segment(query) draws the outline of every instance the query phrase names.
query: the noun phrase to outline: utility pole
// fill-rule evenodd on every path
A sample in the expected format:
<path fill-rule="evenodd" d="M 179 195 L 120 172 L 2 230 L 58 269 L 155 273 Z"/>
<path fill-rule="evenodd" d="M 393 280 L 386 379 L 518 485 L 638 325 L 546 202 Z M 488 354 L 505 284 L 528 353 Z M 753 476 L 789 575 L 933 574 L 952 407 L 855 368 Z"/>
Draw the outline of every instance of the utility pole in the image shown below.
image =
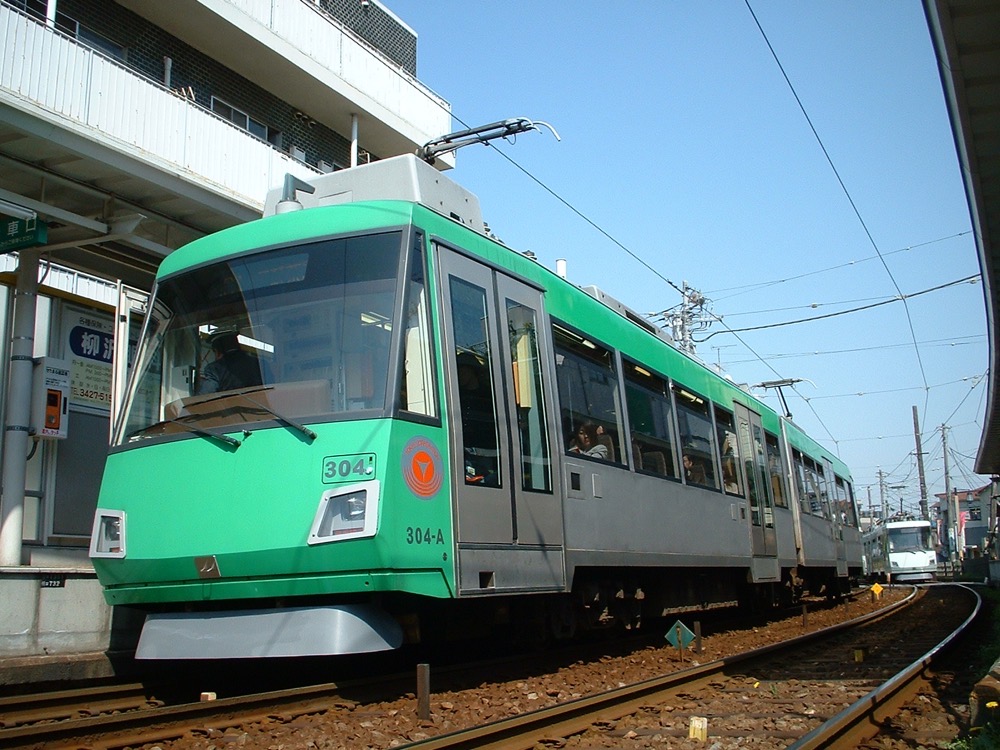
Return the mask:
<path fill-rule="evenodd" d="M 710 302 L 701 292 L 691 286 L 685 281 L 681 290 L 682 301 L 677 311 L 672 313 L 666 311 L 662 314 L 670 327 L 672 336 L 679 349 L 690 354 L 695 354 L 695 343 L 693 339 L 693 332 L 705 330 L 711 325 L 713 317 L 708 309 Z"/>
<path fill-rule="evenodd" d="M 882 522 L 885 523 L 889 518 L 886 494 L 885 476 L 880 467 L 877 469 L 877 474 L 879 482 L 880 504 L 880 510 L 882 518 Z"/>
<path fill-rule="evenodd" d="M 922 446 L 919 426 L 917 405 L 913 405 L 912 411 L 919 482 L 920 506 L 921 519 L 925 520 L 929 519 L 929 512 L 927 490 L 924 469 Z"/>
<path fill-rule="evenodd" d="M 884 524 L 888 522 L 888 514 L 886 494 L 885 476 L 879 465 L 877 473 L 879 484 L 881 515 L 881 523 Z M 881 536 L 882 554 L 885 565 L 886 573 L 886 581 L 891 583 L 892 578 L 892 574 L 889 555 L 889 542 L 887 530 Z"/>
<path fill-rule="evenodd" d="M 958 546 L 958 506 L 957 497 L 953 498 L 950 479 L 947 442 L 947 426 L 942 424 L 941 428 L 942 436 L 942 446 L 944 461 L 945 493 L 949 520 L 948 526 L 950 531 L 950 552 L 949 557 L 953 564 L 957 563 L 959 555 Z"/>

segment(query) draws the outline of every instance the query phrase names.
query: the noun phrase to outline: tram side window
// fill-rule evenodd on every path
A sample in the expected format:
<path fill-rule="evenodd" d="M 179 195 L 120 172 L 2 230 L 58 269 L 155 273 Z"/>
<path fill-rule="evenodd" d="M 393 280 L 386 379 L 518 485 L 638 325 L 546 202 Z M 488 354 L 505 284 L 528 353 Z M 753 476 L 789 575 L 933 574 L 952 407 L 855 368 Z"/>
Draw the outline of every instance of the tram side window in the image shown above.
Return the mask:
<path fill-rule="evenodd" d="M 506 299 L 506 308 L 514 399 L 517 415 L 517 431 L 519 440 L 522 469 L 522 487 L 526 490 L 552 492 L 550 450 L 547 428 L 547 417 L 543 398 L 536 313 L 534 309 L 513 300 Z"/>
<path fill-rule="evenodd" d="M 835 476 L 835 493 L 836 513 L 839 520 L 845 525 L 855 527 L 858 525 L 854 509 L 853 501 L 850 496 L 845 480 L 838 476 Z"/>
<path fill-rule="evenodd" d="M 807 512 L 817 516 L 829 518 L 826 489 L 821 466 L 806 455 L 803 459 L 805 468 L 806 494 L 808 501 Z"/>
<path fill-rule="evenodd" d="M 729 494 L 743 495 L 742 483 L 739 471 L 739 462 L 738 439 L 735 428 L 734 417 L 732 413 L 720 407 L 715 407 L 717 441 L 722 467 L 722 476 L 724 491 Z"/>
<path fill-rule="evenodd" d="M 817 485 L 819 489 L 821 509 L 821 514 L 828 520 L 832 520 L 832 511 L 829 484 L 822 463 L 816 461 Z"/>
<path fill-rule="evenodd" d="M 818 516 L 824 516 L 824 506 L 826 498 L 826 493 L 821 484 L 822 476 L 817 470 L 817 465 L 810 457 L 800 454 L 796 450 L 794 459 L 796 463 L 800 494 L 800 504 L 803 512 Z"/>
<path fill-rule="evenodd" d="M 713 447 L 714 442 L 712 421 L 708 402 L 704 399 L 674 382 L 672 389 L 675 398 L 684 473 L 686 483 L 720 490 L 718 478 L 716 474 Z"/>
<path fill-rule="evenodd" d="M 847 493 L 847 497 L 849 510 L 850 525 L 855 528 L 859 528 L 860 527 L 854 493 L 852 485 L 850 481 L 845 480 L 845 485 Z"/>
<path fill-rule="evenodd" d="M 625 361 L 623 365 L 625 381 L 627 411 L 632 432 L 631 436 L 635 469 L 674 479 L 678 478 L 671 402 L 666 381 L 637 364 Z"/>
<path fill-rule="evenodd" d="M 766 447 L 769 477 L 775 506 L 788 508 L 788 501 L 778 438 L 770 433 L 765 433 Z"/>
<path fill-rule="evenodd" d="M 609 462 L 624 463 L 620 440 L 621 430 L 619 422 L 620 407 L 617 375 L 612 351 L 557 324 L 553 324 L 553 335 L 563 436 L 567 452 Z"/>
<path fill-rule="evenodd" d="M 399 408 L 406 412 L 432 417 L 437 415 L 435 392 L 433 385 L 433 374 L 427 294 L 424 264 L 423 237 L 417 234 L 408 261 L 409 275 L 405 292 L 404 308 L 403 359 L 399 387 Z"/>

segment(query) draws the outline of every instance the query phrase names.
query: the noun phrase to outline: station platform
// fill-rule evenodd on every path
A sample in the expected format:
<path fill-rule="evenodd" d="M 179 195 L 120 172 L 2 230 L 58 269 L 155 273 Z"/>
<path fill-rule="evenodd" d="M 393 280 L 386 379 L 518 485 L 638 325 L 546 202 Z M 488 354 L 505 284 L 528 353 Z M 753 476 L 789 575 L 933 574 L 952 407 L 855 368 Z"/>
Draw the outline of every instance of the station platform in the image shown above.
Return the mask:
<path fill-rule="evenodd" d="M 22 685 L 71 682 L 84 682 L 116 678 L 127 678 L 135 672 L 131 653 L 110 654 L 106 652 L 85 652 L 60 654 L 0 657 L 0 689 Z"/>

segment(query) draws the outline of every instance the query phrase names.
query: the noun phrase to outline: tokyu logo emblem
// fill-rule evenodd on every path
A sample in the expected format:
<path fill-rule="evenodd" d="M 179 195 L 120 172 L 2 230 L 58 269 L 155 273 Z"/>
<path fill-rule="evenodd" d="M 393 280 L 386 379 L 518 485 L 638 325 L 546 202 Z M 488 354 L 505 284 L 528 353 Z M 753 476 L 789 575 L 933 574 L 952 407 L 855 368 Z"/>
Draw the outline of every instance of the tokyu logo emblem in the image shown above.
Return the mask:
<path fill-rule="evenodd" d="M 407 485 L 414 494 L 423 499 L 429 499 L 437 493 L 443 483 L 443 472 L 441 455 L 435 446 L 428 440 L 422 437 L 414 437 L 404 446 L 401 465 L 403 475 Z"/>

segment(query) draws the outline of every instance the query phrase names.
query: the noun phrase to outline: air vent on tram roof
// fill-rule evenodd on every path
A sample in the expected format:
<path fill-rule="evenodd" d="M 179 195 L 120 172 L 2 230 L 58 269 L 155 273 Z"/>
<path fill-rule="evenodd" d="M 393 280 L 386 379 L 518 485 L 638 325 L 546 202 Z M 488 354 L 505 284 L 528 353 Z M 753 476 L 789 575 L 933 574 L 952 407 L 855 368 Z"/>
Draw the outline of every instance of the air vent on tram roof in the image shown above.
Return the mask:
<path fill-rule="evenodd" d="M 313 177 L 306 181 L 315 190 L 311 193 L 298 191 L 295 198 L 303 208 L 310 208 L 373 200 L 401 200 L 419 203 L 482 234 L 486 233 L 478 198 L 430 165 L 413 155 L 403 155 Z M 264 216 L 274 215 L 283 195 L 283 188 L 275 188 L 268 192 L 265 203 Z"/>
<path fill-rule="evenodd" d="M 672 345 L 674 341 L 671 335 L 663 329 L 655 325 L 644 316 L 630 308 L 594 285 L 584 287 L 582 290 L 622 316 L 628 319 L 641 328 Z"/>

